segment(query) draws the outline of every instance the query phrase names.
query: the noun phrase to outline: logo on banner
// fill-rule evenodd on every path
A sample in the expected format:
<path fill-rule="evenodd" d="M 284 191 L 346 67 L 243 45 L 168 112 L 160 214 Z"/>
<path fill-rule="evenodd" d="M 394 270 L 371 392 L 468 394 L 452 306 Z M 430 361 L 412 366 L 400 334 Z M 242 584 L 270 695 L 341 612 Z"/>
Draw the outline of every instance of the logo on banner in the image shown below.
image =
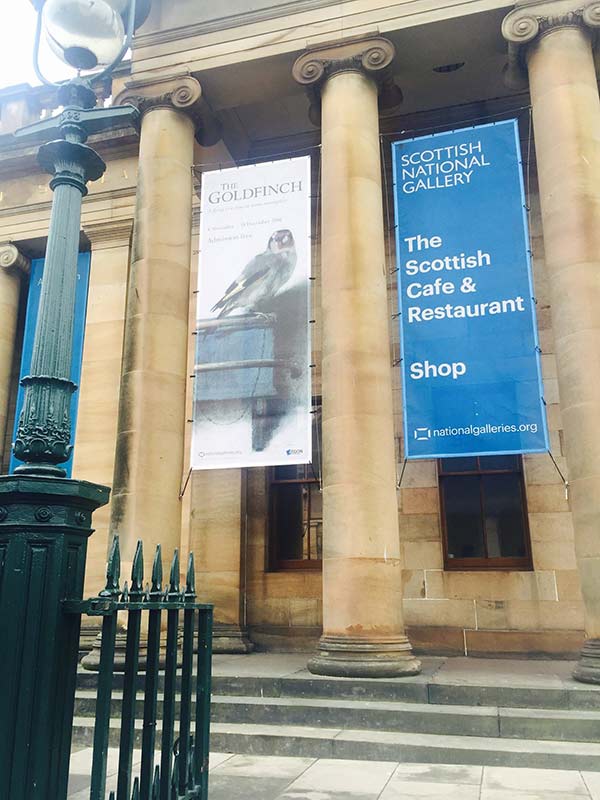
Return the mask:
<path fill-rule="evenodd" d="M 414 429 L 414 438 L 418 441 L 428 441 L 431 437 L 431 430 L 426 427 L 422 427 Z"/>

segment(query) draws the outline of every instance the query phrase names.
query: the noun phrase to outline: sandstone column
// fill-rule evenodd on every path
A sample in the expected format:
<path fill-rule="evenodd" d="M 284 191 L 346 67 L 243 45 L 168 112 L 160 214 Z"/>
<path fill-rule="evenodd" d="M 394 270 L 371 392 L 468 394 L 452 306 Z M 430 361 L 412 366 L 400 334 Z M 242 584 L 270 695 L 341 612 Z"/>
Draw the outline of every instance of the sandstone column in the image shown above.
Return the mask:
<path fill-rule="evenodd" d="M 19 250 L 14 244 L 7 243 L 0 245 L 0 453 L 5 443 L 11 385 L 11 377 L 13 365 L 20 292 L 23 275 L 29 274 L 30 262 Z"/>
<path fill-rule="evenodd" d="M 111 512 L 110 533 L 120 535 L 125 575 L 132 559 L 137 538 L 144 539 L 147 574 L 157 544 L 162 544 L 165 569 L 180 542 L 181 524 L 180 492 L 184 459 L 185 400 L 188 377 L 186 362 L 190 340 L 188 326 L 190 278 L 192 204 L 192 173 L 194 141 L 202 101 L 200 84 L 189 74 L 130 82 L 115 102 L 136 104 L 142 114 L 137 195 L 125 327 L 119 413 Z"/>
<path fill-rule="evenodd" d="M 600 683 L 600 271 L 600 104 L 589 28 L 600 26 L 600 4 L 581 6 L 553 2 L 517 8 L 504 20 L 503 31 L 510 44 L 512 74 L 521 67 L 527 67 L 531 94 L 546 264 L 552 287 L 552 314 L 556 345 L 560 399 L 563 419 L 576 552 L 585 608 L 586 642 L 573 676 L 584 682 Z"/>
<path fill-rule="evenodd" d="M 391 366 L 384 243 L 378 107 L 378 93 L 382 84 L 388 96 L 394 94 L 389 68 L 395 52 L 391 43 L 379 36 L 307 51 L 294 63 L 294 78 L 311 89 L 315 100 L 321 100 L 322 136 L 322 301 L 323 335 L 322 379 L 323 409 L 323 633 L 318 653 L 308 664 L 312 672 L 325 675 L 378 677 L 414 674 L 421 669 L 403 629 L 401 566 L 398 525 Z"/>

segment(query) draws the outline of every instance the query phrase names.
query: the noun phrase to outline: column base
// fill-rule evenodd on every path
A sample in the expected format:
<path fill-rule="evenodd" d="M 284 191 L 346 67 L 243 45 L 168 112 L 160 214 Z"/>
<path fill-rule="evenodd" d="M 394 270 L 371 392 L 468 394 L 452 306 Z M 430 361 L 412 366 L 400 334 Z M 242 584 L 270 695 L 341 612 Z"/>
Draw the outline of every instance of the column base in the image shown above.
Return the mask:
<path fill-rule="evenodd" d="M 580 682 L 594 684 L 600 684 L 600 638 L 586 640 L 581 650 L 580 659 L 572 674 L 574 679 Z"/>
<path fill-rule="evenodd" d="M 237 625 L 229 624 L 221 624 L 215 623 L 213 629 L 213 638 L 212 643 L 213 653 L 218 654 L 246 654 L 254 651 L 254 644 L 249 640 L 246 630 Z"/>
<path fill-rule="evenodd" d="M 113 670 L 116 674 L 125 672 L 126 655 L 126 644 L 127 634 L 123 629 L 119 628 L 116 635 L 114 657 L 113 662 L 114 666 Z M 101 634 L 97 634 L 93 647 L 81 661 L 81 666 L 86 670 L 95 672 L 99 671 L 100 661 Z M 147 641 L 146 637 L 140 636 L 139 651 L 138 672 L 145 672 L 147 655 Z M 161 644 L 159 661 L 161 669 L 165 667 L 165 644 L 163 640 L 165 636 L 164 631 L 161 635 Z"/>
<path fill-rule="evenodd" d="M 87 617 L 83 615 L 80 632 L 79 647 L 80 661 L 87 657 L 94 649 L 96 645 L 102 625 L 102 617 Z"/>
<path fill-rule="evenodd" d="M 418 674 L 421 670 L 421 662 L 413 656 L 411 644 L 406 636 L 401 636 L 391 639 L 370 641 L 360 638 L 323 636 L 318 645 L 319 653 L 310 659 L 307 666 L 310 672 L 314 674 L 334 677 L 381 678 L 401 677 Z"/>
<path fill-rule="evenodd" d="M 213 635 L 213 653 L 228 654 L 245 654 L 253 651 L 254 645 L 247 637 L 246 632 L 238 626 L 221 624 L 214 626 Z M 119 673 L 125 670 L 126 642 L 127 633 L 121 629 L 117 629 L 114 658 L 114 672 Z M 97 633 L 93 645 L 81 661 L 81 666 L 86 670 L 99 671 L 101 635 Z M 138 670 L 143 673 L 146 669 L 147 649 L 147 641 L 143 634 L 140 639 Z M 165 662 L 165 643 L 166 631 L 161 631 L 160 665 L 163 669 Z M 177 658 L 181 658 L 180 651 Z"/>

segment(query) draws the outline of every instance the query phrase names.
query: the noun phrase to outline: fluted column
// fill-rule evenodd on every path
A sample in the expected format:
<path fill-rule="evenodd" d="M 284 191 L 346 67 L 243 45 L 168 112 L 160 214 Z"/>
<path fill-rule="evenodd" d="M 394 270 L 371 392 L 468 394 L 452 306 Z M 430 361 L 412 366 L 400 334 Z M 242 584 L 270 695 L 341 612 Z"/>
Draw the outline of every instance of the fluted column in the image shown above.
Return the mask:
<path fill-rule="evenodd" d="M 14 244 L 6 243 L 0 245 L 0 454 L 5 442 L 11 386 L 11 376 L 12 372 L 21 286 L 24 275 L 28 275 L 30 268 L 30 260 L 24 256 Z"/>
<path fill-rule="evenodd" d="M 295 62 L 294 77 L 312 91 L 315 110 L 320 100 L 322 136 L 322 306 L 323 330 L 322 358 L 323 432 L 323 631 L 318 653 L 308 664 L 312 672 L 326 675 L 379 677 L 412 674 L 420 670 L 404 630 L 402 609 L 401 562 L 397 511 L 392 382 L 382 201 L 378 103 L 380 92 L 397 101 L 402 97 L 391 79 L 390 66 L 395 52 L 392 44 L 379 36 L 306 52 Z"/>
<path fill-rule="evenodd" d="M 575 547 L 585 609 L 586 642 L 573 677 L 585 682 L 600 683 L 600 249 L 600 103 L 592 50 L 592 30 L 600 24 L 600 3 L 569 7 L 565 2 L 520 7 L 507 16 L 502 29 L 511 46 L 511 78 L 528 73 L 532 105 L 546 266 L 552 287 L 552 313 L 556 347 L 560 399 L 569 476 L 569 494 L 575 533 Z"/>
<path fill-rule="evenodd" d="M 192 173 L 194 141 L 204 108 L 200 84 L 190 74 L 129 83 L 116 102 L 136 105 L 142 114 L 136 206 L 125 325 L 122 373 L 110 527 L 111 534 L 119 533 L 124 563 L 131 562 L 137 539 L 142 537 L 146 554 L 153 554 L 157 544 L 161 544 L 166 558 L 180 545 L 181 523 L 180 492 L 184 459 L 185 398 L 188 379 L 186 364 L 190 340 L 188 327 L 190 287 L 192 193 Z"/>

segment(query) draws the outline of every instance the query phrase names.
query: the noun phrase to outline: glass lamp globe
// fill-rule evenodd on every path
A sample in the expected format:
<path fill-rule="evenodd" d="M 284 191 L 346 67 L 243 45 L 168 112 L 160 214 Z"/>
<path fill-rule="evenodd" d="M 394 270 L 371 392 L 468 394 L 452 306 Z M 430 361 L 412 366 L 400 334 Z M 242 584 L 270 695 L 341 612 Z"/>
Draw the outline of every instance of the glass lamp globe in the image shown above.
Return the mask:
<path fill-rule="evenodd" d="M 126 11 L 130 0 L 46 0 L 43 7 L 44 34 L 52 51 L 64 62 L 77 69 L 87 70 L 110 64 L 119 56 L 125 37 L 124 23 L 121 14 Z"/>

